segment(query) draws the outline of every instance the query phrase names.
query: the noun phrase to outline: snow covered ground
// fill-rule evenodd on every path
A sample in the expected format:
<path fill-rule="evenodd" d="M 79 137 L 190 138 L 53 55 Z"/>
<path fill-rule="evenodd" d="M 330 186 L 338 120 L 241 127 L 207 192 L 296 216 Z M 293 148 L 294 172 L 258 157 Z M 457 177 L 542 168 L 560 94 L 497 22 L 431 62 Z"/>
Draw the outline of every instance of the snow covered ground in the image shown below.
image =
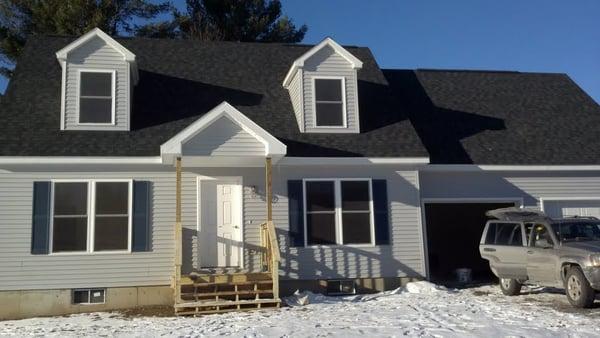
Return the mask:
<path fill-rule="evenodd" d="M 367 337 L 387 336 L 502 337 L 600 337 L 600 308 L 585 310 L 572 309 L 568 304 L 564 295 L 558 291 L 543 289 L 532 289 L 517 297 L 504 297 L 496 286 L 485 286 L 457 291 L 440 288 L 426 282 L 410 283 L 407 288 L 382 294 L 333 298 L 310 294 L 299 295 L 288 300 L 293 306 L 280 309 L 206 316 L 198 318 L 150 317 L 124 316 L 117 312 L 70 315 L 66 317 L 40 318 L 0 322 L 0 335 L 68 336 L 113 336 L 136 337 L 172 336 L 207 336 L 226 335 L 252 337 L 278 337 L 283 336 L 306 337 L 322 336 Z"/>

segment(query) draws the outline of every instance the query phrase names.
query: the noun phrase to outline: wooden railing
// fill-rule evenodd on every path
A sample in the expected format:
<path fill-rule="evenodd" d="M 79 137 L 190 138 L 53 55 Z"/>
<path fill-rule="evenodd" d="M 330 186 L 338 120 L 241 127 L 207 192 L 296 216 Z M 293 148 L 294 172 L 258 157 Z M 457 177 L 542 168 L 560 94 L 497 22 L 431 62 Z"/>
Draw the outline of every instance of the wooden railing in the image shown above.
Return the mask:
<path fill-rule="evenodd" d="M 280 253 L 274 224 L 271 220 L 261 224 L 261 238 L 262 244 L 265 249 L 262 255 L 262 263 L 264 268 L 270 273 L 271 273 L 273 285 L 273 294 L 274 298 L 279 298 L 279 286 L 278 282 L 279 278 L 279 271 Z"/>

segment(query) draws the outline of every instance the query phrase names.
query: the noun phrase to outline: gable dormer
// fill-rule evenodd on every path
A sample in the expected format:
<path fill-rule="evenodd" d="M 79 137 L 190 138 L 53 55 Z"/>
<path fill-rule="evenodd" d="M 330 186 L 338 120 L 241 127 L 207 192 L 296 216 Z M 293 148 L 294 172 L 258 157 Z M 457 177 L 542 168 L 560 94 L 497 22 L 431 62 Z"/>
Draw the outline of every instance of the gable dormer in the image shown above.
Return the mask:
<path fill-rule="evenodd" d="M 61 112 L 61 130 L 112 130 L 125 131 L 130 129 L 131 99 L 133 86 L 137 83 L 138 75 L 135 55 L 97 27 L 57 52 L 56 55 L 62 69 Z"/>
<path fill-rule="evenodd" d="M 345 49 L 330 38 L 326 38 L 294 61 L 284 80 L 283 85 L 289 92 L 300 131 L 310 133 L 360 133 L 357 79 L 357 71 L 362 68 L 362 62 Z"/>

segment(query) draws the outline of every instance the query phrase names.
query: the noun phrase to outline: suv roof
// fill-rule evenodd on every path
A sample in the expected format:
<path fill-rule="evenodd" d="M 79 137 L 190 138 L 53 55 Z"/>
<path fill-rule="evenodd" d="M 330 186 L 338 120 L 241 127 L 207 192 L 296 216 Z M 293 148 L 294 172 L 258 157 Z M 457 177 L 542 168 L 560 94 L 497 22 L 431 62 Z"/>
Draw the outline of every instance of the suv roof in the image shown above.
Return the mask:
<path fill-rule="evenodd" d="M 592 220 L 598 220 L 598 218 L 591 216 L 576 216 L 578 215 L 554 219 L 549 217 L 542 211 L 531 208 L 507 207 L 509 208 L 503 208 L 487 211 L 486 216 L 505 221 L 534 222 L 543 222 L 543 221 L 555 223 L 561 223 L 586 222 Z"/>
<path fill-rule="evenodd" d="M 503 208 L 492 210 L 486 212 L 486 216 L 498 219 L 498 220 L 509 221 L 529 222 L 544 221 L 552 221 L 545 213 L 536 209 L 530 208 L 526 208 L 510 207 L 508 208 Z"/>

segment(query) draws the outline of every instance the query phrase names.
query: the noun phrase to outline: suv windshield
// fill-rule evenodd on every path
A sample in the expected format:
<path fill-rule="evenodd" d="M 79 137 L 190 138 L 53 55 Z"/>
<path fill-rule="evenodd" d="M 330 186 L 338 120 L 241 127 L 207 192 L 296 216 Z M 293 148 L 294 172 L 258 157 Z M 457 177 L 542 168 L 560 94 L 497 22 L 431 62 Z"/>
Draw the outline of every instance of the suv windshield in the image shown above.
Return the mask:
<path fill-rule="evenodd" d="M 561 223 L 556 223 L 552 224 L 552 227 L 561 242 L 578 241 L 589 241 L 600 240 L 600 222 L 596 221 L 597 222 L 575 222 L 571 223 L 567 222 Z"/>

